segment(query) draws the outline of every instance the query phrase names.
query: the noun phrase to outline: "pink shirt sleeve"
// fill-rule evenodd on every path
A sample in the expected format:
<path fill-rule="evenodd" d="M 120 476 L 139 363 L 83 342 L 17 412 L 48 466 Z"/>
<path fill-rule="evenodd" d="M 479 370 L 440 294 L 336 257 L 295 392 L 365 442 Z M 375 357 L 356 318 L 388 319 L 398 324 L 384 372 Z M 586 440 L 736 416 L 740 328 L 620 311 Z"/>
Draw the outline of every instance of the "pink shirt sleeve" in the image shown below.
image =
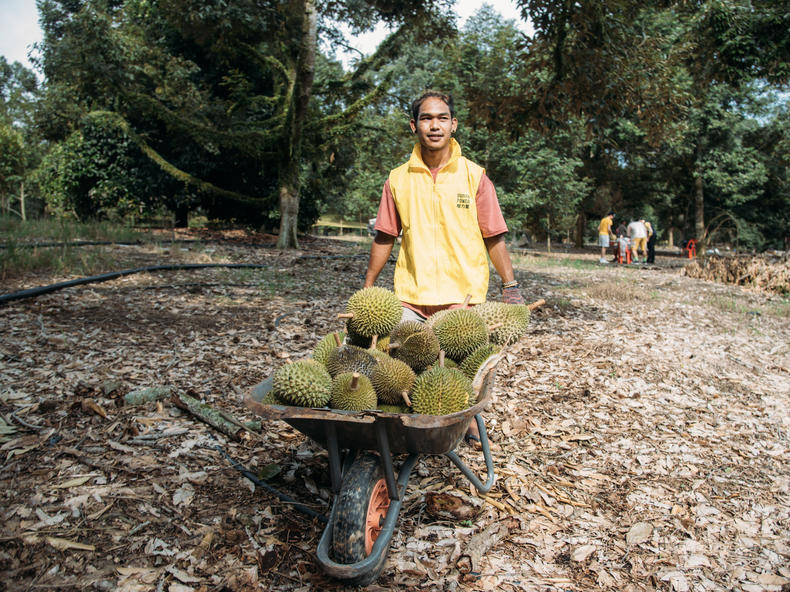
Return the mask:
<path fill-rule="evenodd" d="M 486 238 L 498 235 L 509 231 L 501 211 L 493 184 L 486 174 L 483 174 L 478 189 L 476 200 L 477 217 L 482 236 Z M 401 231 L 401 224 L 389 183 L 388 179 L 384 185 L 381 199 L 374 228 L 376 230 L 392 236 L 397 236 Z"/>
<path fill-rule="evenodd" d="M 401 231 L 401 223 L 390 187 L 388 178 L 384 185 L 374 228 L 377 231 L 393 236 L 398 236 Z"/>
<path fill-rule="evenodd" d="M 476 203 L 478 222 L 483 237 L 486 238 L 499 235 L 508 231 L 508 229 L 499 205 L 495 189 L 493 184 L 487 175 L 483 173 L 478 189 L 476 199 Z"/>

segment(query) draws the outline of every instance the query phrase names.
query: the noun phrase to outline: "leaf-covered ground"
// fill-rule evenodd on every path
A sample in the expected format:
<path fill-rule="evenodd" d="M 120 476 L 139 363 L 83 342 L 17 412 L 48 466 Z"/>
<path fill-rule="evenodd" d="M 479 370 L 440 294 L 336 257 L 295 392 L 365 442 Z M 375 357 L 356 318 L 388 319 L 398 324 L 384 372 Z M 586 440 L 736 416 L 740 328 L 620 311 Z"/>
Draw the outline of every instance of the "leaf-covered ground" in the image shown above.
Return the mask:
<path fill-rule="evenodd" d="M 492 407 L 486 412 L 498 481 L 477 515 L 467 522 L 435 517 L 426 505 L 426 494 L 437 491 L 469 500 L 470 484 L 445 457 L 423 457 L 412 476 L 387 565 L 372 590 L 788 590 L 790 572 L 790 304 L 774 296 L 685 277 L 676 261 L 659 257 L 657 267 L 598 266 L 594 254 L 543 254 L 516 256 L 517 273 L 528 301 L 548 300 L 533 316 L 529 333 L 498 366 Z M 319 338 L 341 326 L 336 316 L 361 283 L 366 263 L 365 244 L 311 238 L 299 252 L 278 252 L 267 242 L 233 241 L 111 248 L 121 268 L 177 262 L 247 262 L 267 265 L 255 270 L 219 269 L 138 274 L 0 305 L 0 483 L 1 487 L 0 590 L 340 590 L 344 587 L 324 576 L 313 558 L 322 526 L 245 480 L 219 449 L 258 474 L 270 474 L 270 484 L 323 513 L 331 500 L 326 453 L 285 424 L 274 422 L 247 441 L 235 442 L 166 401 L 124 407 L 123 394 L 142 387 L 172 385 L 245 421 L 256 419 L 242 404 L 243 397 L 288 358 L 307 356 Z M 70 279 L 37 275 L 6 282 L 4 292 Z M 485 472 L 479 453 L 462 443 L 457 451 L 477 472 Z M 391 264 L 378 285 L 391 286 Z"/>

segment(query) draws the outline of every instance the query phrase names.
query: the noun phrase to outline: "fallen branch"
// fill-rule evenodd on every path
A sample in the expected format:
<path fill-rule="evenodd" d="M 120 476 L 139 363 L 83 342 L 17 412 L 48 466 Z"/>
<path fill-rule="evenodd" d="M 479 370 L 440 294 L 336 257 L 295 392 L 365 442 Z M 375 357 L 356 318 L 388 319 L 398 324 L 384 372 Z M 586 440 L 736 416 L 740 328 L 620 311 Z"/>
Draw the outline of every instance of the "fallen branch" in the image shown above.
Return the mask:
<path fill-rule="evenodd" d="M 184 393 L 174 392 L 171 396 L 171 402 L 177 407 L 187 411 L 203 422 L 213 427 L 222 433 L 238 441 L 245 440 L 250 438 L 250 432 L 243 424 L 225 412 L 214 408 Z M 228 417 L 232 418 L 230 421 Z"/>
<path fill-rule="evenodd" d="M 480 561 L 487 553 L 490 549 L 494 547 L 504 538 L 509 535 L 509 525 L 504 521 L 489 525 L 486 529 L 472 537 L 466 545 L 456 565 L 461 572 L 465 574 L 469 573 L 476 574 L 480 573 Z"/>

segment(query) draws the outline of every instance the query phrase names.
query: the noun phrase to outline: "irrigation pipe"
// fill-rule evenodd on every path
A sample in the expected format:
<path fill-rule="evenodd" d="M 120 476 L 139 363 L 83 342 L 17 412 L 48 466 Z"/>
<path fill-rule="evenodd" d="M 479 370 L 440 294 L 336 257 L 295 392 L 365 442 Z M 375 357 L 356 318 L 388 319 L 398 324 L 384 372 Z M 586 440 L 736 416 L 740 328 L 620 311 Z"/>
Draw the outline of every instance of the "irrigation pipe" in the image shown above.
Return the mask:
<path fill-rule="evenodd" d="M 100 283 L 133 274 L 160 271 L 170 271 L 215 268 L 248 269 L 263 269 L 270 268 L 271 264 L 247 264 L 213 263 L 211 264 L 178 264 L 149 266 L 129 269 L 76 279 L 0 295 L 0 305 L 11 301 L 35 297 L 70 287 L 94 283 Z M 295 259 L 334 259 L 367 257 L 367 255 L 327 255 L 323 256 L 303 255 Z"/>
<path fill-rule="evenodd" d="M 228 264 L 216 263 L 214 264 L 191 264 L 157 265 L 123 270 L 61 282 L 53 284 L 0 295 L 0 304 L 16 300 L 34 297 L 70 287 L 92 283 L 98 283 L 115 279 L 129 275 L 149 272 L 200 269 L 211 268 L 243 268 L 258 269 L 271 267 L 267 264 Z"/>

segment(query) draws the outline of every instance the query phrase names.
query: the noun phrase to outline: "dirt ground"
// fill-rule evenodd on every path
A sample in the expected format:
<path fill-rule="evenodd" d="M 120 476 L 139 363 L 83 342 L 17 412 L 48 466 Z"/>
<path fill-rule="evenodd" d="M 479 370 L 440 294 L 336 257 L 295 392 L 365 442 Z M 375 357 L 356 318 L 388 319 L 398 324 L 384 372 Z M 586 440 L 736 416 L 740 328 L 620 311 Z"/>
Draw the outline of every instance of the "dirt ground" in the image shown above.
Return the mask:
<path fill-rule="evenodd" d="M 715 590 L 788 591 L 790 581 L 790 302 L 774 295 L 687 278 L 677 260 L 659 257 L 657 266 L 600 266 L 594 253 L 527 254 L 516 257 L 517 274 L 527 301 L 547 300 L 534 314 L 528 335 L 510 349 L 498 368 L 492 406 L 485 412 L 498 482 L 471 520 L 433 516 L 425 502 L 428 492 L 442 492 L 467 500 L 475 492 L 446 457 L 422 457 L 412 477 L 384 572 L 369 590 L 704 591 Z M 123 395 L 143 387 L 171 385 L 245 422 L 256 419 L 241 403 L 246 394 L 287 360 L 307 356 L 320 338 L 341 326 L 336 316 L 362 281 L 367 259 L 365 244 L 309 238 L 298 252 L 279 252 L 262 236 L 216 242 L 106 247 L 116 253 L 117 269 L 172 263 L 259 263 L 266 268 L 175 271 L 136 274 L 0 305 L 0 513 L 0 590 L 341 590 L 345 587 L 324 575 L 314 558 L 322 525 L 249 482 L 231 465 L 228 456 L 319 513 L 327 513 L 331 497 L 326 453 L 286 424 L 274 421 L 247 440 L 235 441 L 166 401 L 124 406 Z M 5 282 L 4 293 L 72 278 L 38 276 Z M 462 442 L 457 451 L 479 474 L 485 470 L 480 453 Z M 389 264 L 378 285 L 391 286 L 393 266 Z"/>

